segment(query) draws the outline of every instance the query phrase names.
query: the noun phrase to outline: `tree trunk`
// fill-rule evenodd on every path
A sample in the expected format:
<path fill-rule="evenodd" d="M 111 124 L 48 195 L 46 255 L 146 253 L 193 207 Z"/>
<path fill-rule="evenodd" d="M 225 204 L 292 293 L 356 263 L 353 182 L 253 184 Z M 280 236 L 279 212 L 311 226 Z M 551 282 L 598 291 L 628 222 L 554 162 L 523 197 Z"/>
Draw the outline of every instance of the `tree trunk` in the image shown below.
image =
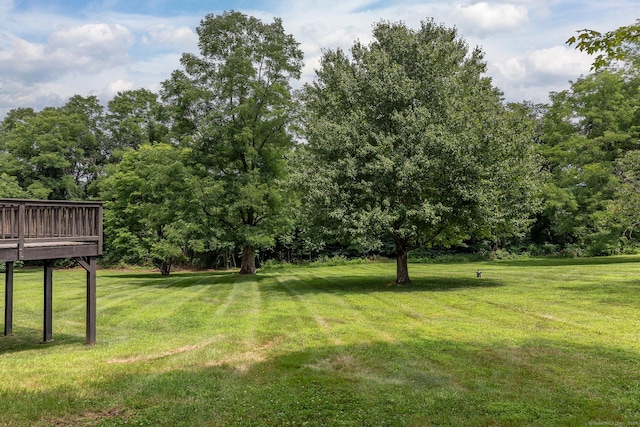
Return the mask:
<path fill-rule="evenodd" d="M 396 260 L 397 270 L 395 283 L 399 285 L 403 285 L 411 283 L 408 270 L 408 249 L 406 243 L 402 242 L 396 241 Z"/>
<path fill-rule="evenodd" d="M 243 246 L 243 252 L 241 265 L 240 274 L 256 274 L 255 255 L 255 251 L 254 247 L 250 246 Z"/>
<path fill-rule="evenodd" d="M 158 268 L 163 276 L 168 276 L 170 275 L 171 267 L 172 266 L 171 262 L 163 261 L 158 261 L 156 262 L 155 263 L 156 267 Z"/>

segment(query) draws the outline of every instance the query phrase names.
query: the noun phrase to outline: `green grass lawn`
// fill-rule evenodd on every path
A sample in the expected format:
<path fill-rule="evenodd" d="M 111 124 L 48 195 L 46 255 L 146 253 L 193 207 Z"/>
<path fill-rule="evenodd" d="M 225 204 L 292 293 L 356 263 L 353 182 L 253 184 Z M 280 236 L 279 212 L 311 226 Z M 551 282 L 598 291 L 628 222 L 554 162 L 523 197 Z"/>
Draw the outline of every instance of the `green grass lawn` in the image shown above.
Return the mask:
<path fill-rule="evenodd" d="M 401 288 L 390 285 L 395 275 L 395 264 L 372 264 L 260 271 L 254 278 L 219 272 L 179 273 L 166 277 L 146 272 L 100 271 L 98 275 L 98 345 L 84 346 L 84 270 L 58 270 L 54 272 L 54 342 L 42 345 L 42 271 L 22 269 L 15 274 L 14 337 L 0 337 L 0 425 L 14 426 L 85 425 L 108 426 L 219 426 L 308 425 L 321 426 L 538 425 L 542 426 L 633 425 L 640 423 L 640 256 L 595 259 L 514 261 L 510 262 L 409 265 L 414 284 Z M 484 272 L 482 280 L 475 277 L 478 267 Z"/>

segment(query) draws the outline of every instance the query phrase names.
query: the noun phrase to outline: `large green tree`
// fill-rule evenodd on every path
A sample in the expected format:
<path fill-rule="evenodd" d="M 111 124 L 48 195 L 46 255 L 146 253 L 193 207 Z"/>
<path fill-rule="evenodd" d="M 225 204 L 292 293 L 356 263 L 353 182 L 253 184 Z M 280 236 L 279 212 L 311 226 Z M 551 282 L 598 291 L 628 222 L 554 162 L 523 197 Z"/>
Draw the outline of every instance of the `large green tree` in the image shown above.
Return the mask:
<path fill-rule="evenodd" d="M 622 69 L 606 69 L 582 77 L 572 84 L 570 89 L 551 95 L 552 102 L 545 116 L 541 152 L 553 179 L 545 189 L 545 208 L 535 227 L 538 239 L 564 246 L 573 245 L 591 255 L 604 255 L 617 251 L 623 224 L 619 219 L 617 207 L 622 183 L 621 165 L 618 161 L 628 153 L 640 149 L 640 115 L 636 112 L 640 101 L 640 75 L 636 66 Z"/>
<path fill-rule="evenodd" d="M 400 23 L 381 22 L 375 25 L 371 44 L 355 43 L 349 55 L 340 50 L 324 52 L 315 83 L 305 87 L 307 145 L 303 151 L 300 184 L 304 189 L 308 217 L 335 238 L 370 248 L 378 248 L 386 237 L 395 243 L 397 262 L 396 284 L 410 283 L 407 261 L 408 251 L 417 247 L 458 244 L 473 235 L 488 236 L 497 233 L 515 233 L 525 225 L 537 185 L 531 121 L 524 119 L 521 113 L 507 110 L 501 101 L 501 94 L 484 74 L 486 67 L 479 49 L 471 50 L 455 31 L 426 20 L 416 31 Z"/>
<path fill-rule="evenodd" d="M 64 199 L 81 199 L 91 195 L 91 183 L 97 179 L 102 169 L 103 157 L 102 119 L 103 109 L 95 97 L 74 96 L 64 106 L 57 108 L 48 107 L 38 112 L 28 109 L 13 110 L 3 121 L 0 131 L 0 171 L 15 178 L 20 186 L 37 198 Z"/>
<path fill-rule="evenodd" d="M 285 33 L 280 18 L 266 24 L 255 18 L 231 11 L 220 15 L 207 15 L 201 22 L 198 28 L 200 55 L 184 54 L 181 60 L 184 69 L 174 72 L 169 80 L 164 82 L 162 94 L 171 114 L 175 139 L 192 150 L 192 165 L 201 178 L 202 209 L 206 216 L 227 231 L 227 238 L 243 248 L 241 273 L 255 274 L 255 249 L 273 244 L 274 239 L 287 223 L 283 208 L 286 202 L 286 189 L 282 182 L 285 174 L 285 157 L 293 145 L 293 139 L 288 129 L 295 108 L 290 81 L 300 77 L 303 55 L 293 37 Z"/>
<path fill-rule="evenodd" d="M 108 176 L 100 182 L 101 196 L 106 202 L 104 218 L 107 253 L 107 262 L 121 262 L 133 264 L 144 264 L 151 262 L 165 275 L 169 274 L 173 265 L 185 258 L 185 253 L 189 250 L 204 250 L 202 238 L 204 233 L 194 217 L 192 207 L 194 193 L 191 188 L 193 182 L 191 172 L 185 164 L 187 153 L 182 149 L 166 144 L 143 144 L 136 150 L 130 149 L 124 150 L 120 163 L 108 166 Z"/>
<path fill-rule="evenodd" d="M 614 205 L 616 214 L 615 218 L 622 227 L 622 244 L 637 244 L 640 240 L 640 150 L 633 150 L 625 153 L 625 155 L 616 160 L 616 172 L 621 184 L 617 189 Z"/>

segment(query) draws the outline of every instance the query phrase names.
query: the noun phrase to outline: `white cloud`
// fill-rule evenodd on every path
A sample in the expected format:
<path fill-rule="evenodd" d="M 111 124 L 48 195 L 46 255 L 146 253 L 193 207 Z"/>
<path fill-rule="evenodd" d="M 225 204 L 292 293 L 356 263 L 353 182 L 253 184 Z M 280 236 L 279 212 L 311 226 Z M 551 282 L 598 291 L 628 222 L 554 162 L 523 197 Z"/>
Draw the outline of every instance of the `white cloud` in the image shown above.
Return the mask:
<path fill-rule="evenodd" d="M 108 98 L 113 98 L 119 92 L 135 89 L 135 83 L 132 81 L 121 79 L 114 81 L 109 83 L 106 88 L 102 91 L 102 95 Z"/>
<path fill-rule="evenodd" d="M 498 69 L 504 78 L 510 81 L 514 81 L 523 79 L 527 73 L 527 68 L 525 62 L 522 58 L 517 57 L 515 58 L 511 58 L 503 63 L 494 64 Z"/>
<path fill-rule="evenodd" d="M 13 40 L 12 46 L 12 50 L 3 52 L 2 59 L 15 59 L 17 63 L 18 67 L 39 61 L 44 55 L 45 46 L 38 44 L 28 42 L 28 41 L 17 38 Z"/>
<path fill-rule="evenodd" d="M 2 80 L 0 80 L 0 118 L 11 109 L 19 107 L 40 109 L 45 106 L 56 106 L 62 104 L 63 99 L 57 92 L 47 91 L 42 92 L 32 87 L 28 87 L 18 82 Z"/>
<path fill-rule="evenodd" d="M 566 77 L 577 76 L 588 71 L 592 62 L 592 58 L 574 49 L 563 46 L 555 46 L 553 47 L 534 51 L 528 55 L 528 61 L 533 71 L 549 75 Z"/>
<path fill-rule="evenodd" d="M 504 79 L 511 81 L 518 81 L 527 80 L 542 81 L 551 78 L 564 78 L 569 79 L 580 75 L 589 71 L 591 61 L 590 57 L 578 51 L 562 46 L 554 46 L 554 47 L 532 51 L 524 55 L 511 58 L 501 63 L 494 64 Z"/>
<path fill-rule="evenodd" d="M 50 36 L 47 51 L 54 56 L 58 54 L 69 58 L 75 66 L 80 65 L 86 66 L 93 62 L 96 66 L 96 70 L 121 63 L 126 60 L 128 51 L 133 42 L 133 38 L 129 30 L 118 24 L 85 24 L 85 25 L 58 30 Z"/>
<path fill-rule="evenodd" d="M 457 5 L 454 9 L 453 16 L 461 27 L 470 32 L 481 36 L 509 30 L 517 28 L 525 24 L 529 21 L 528 9 L 524 5 L 505 4 L 484 2 L 480 2 L 470 5 Z"/>
<path fill-rule="evenodd" d="M 46 44 L 35 43 L 16 37 L 11 41 L 11 45 L 0 51 L 0 71 L 5 79 L 23 83 L 28 86 L 46 81 L 52 81 L 67 75 L 90 74 L 127 62 L 127 52 L 131 42 L 131 35 L 124 27 L 117 25 L 95 24 L 87 24 L 81 26 L 62 29 L 53 33 Z"/>
<path fill-rule="evenodd" d="M 489 73 L 509 101 L 533 100 L 544 101 L 549 91 L 568 88 L 568 82 L 589 71 L 590 58 L 560 45 L 579 28 L 610 29 L 630 23 L 637 9 L 637 0 L 615 0 L 615 8 L 606 2 L 586 0 L 579 6 L 566 0 L 387 0 L 329 0 L 323 3 L 312 0 L 283 0 L 279 2 L 254 3 L 256 9 L 250 10 L 237 6 L 238 10 L 270 23 L 275 15 L 281 17 L 286 32 L 294 35 L 305 55 L 304 83 L 312 80 L 323 49 L 349 49 L 355 40 L 369 43 L 373 24 L 383 19 L 395 22 L 400 21 L 415 29 L 422 21 L 430 18 L 449 27 L 455 26 L 470 46 L 479 45 L 485 52 Z M 104 103 L 117 90 L 142 87 L 158 91 L 161 82 L 169 78 L 172 71 L 180 67 L 179 58 L 183 52 L 197 52 L 196 28 L 206 12 L 219 13 L 215 5 L 206 10 L 189 10 L 188 2 L 184 2 L 184 13 L 152 15 L 141 12 L 130 14 L 109 6 L 112 1 L 96 1 L 72 14 L 56 13 L 55 6 L 35 9 L 13 6 L 16 0 L 0 0 L 0 118 L 11 108 L 26 106 L 40 108 L 59 105 L 71 95 L 99 95 Z M 139 12 L 149 9 L 141 6 Z"/>
<path fill-rule="evenodd" d="M 142 39 L 144 45 L 153 45 L 173 48 L 177 47 L 182 48 L 192 48 L 198 44 L 198 36 L 192 29 L 186 26 L 181 26 L 177 27 L 167 24 L 154 24 L 147 29 L 146 33 Z"/>
<path fill-rule="evenodd" d="M 492 64 L 494 69 L 494 80 L 497 86 L 509 94 L 509 100 L 516 101 L 527 99 L 536 102 L 547 102 L 549 92 L 568 89 L 570 80 L 574 80 L 581 75 L 587 74 L 590 69 L 592 58 L 586 54 L 564 46 L 553 46 L 553 47 L 535 50 Z"/>

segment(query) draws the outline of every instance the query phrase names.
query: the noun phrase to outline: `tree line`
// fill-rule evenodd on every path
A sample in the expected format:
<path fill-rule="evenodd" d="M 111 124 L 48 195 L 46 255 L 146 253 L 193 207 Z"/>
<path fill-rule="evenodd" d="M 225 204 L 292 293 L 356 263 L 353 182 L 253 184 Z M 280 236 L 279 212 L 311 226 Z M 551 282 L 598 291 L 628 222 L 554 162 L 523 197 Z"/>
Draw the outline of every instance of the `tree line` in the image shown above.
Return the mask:
<path fill-rule="evenodd" d="M 410 282 L 407 261 L 410 251 L 450 248 L 460 251 L 519 252 L 582 255 L 603 255 L 636 249 L 640 198 L 640 76 L 634 43 L 621 63 L 613 60 L 571 83 L 570 89 L 550 95 L 550 104 L 506 103 L 486 73 L 482 51 L 470 48 L 455 30 L 426 19 L 416 30 L 384 20 L 374 25 L 372 43 L 355 42 L 350 51 L 325 50 L 314 81 L 295 91 L 291 84 L 301 77 L 303 54 L 293 36 L 285 33 L 280 18 L 269 23 L 232 11 L 205 17 L 198 26 L 199 54 L 182 54 L 181 67 L 163 82 L 159 93 L 141 89 L 120 92 L 103 107 L 96 97 L 74 96 L 61 108 L 12 109 L 0 124 L 0 197 L 105 201 L 105 264 L 154 264 L 165 275 L 177 264 L 199 267 L 240 267 L 240 273 L 256 273 L 256 255 L 293 262 L 329 253 L 394 256 L 397 261 L 397 284 Z"/>

